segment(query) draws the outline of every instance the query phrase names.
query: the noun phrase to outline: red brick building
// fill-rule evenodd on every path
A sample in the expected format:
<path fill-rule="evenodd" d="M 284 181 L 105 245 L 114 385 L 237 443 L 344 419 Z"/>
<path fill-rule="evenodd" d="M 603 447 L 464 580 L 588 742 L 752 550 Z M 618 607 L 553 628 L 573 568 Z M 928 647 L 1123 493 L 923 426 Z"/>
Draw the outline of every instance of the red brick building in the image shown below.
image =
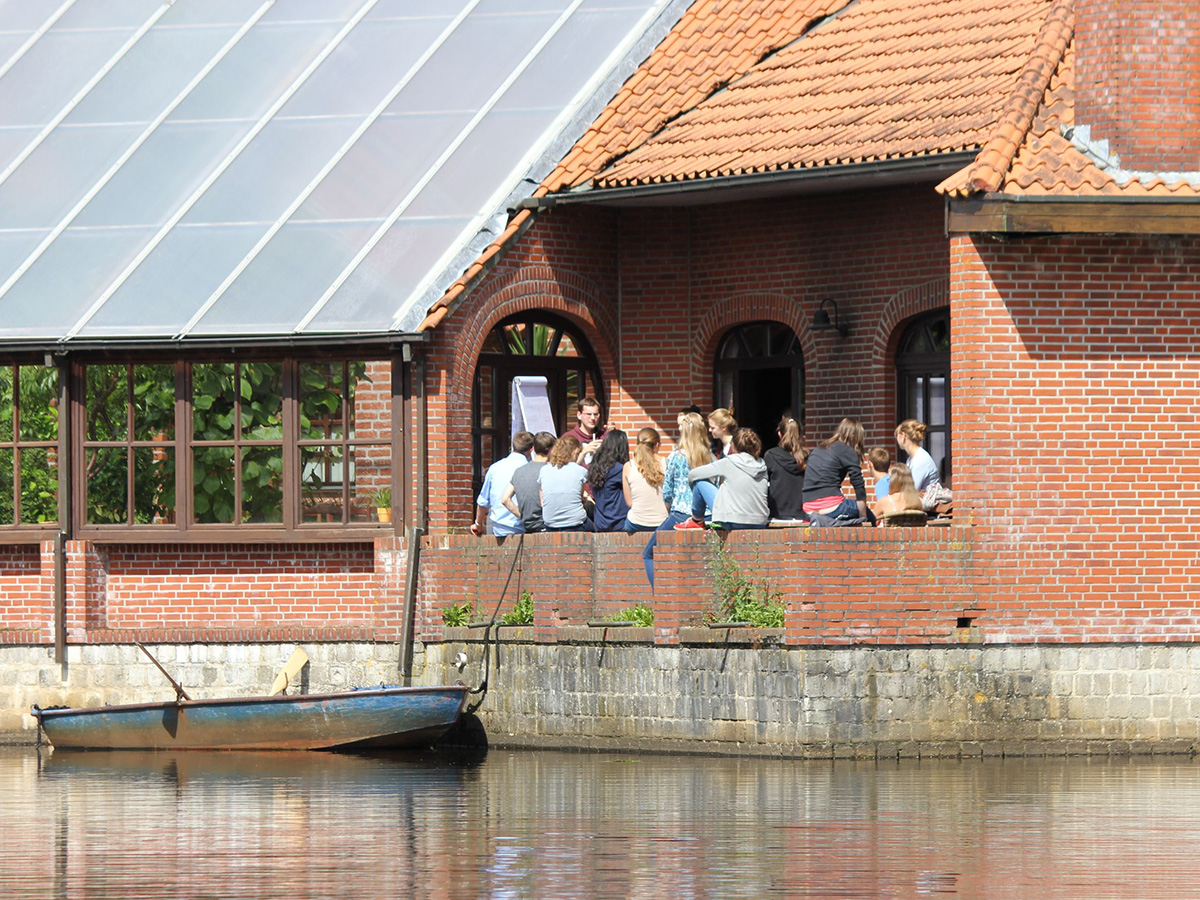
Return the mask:
<path fill-rule="evenodd" d="M 1200 477 L 1196 420 L 1197 194 L 1200 177 L 1189 3 L 1154 4 L 1155 12 L 1102 0 L 873 0 L 695 2 L 485 251 L 412 330 L 364 357 L 361 346 L 319 347 L 320 372 L 305 352 L 277 360 L 284 381 L 281 446 L 311 447 L 314 461 L 362 456 L 354 488 L 294 510 L 285 529 L 229 528 L 216 541 L 191 528 L 167 541 L 132 518 L 121 536 L 73 514 L 57 591 L 66 629 L 54 628 L 55 546 L 34 528 L 15 528 L 6 557 L 4 624 L 10 641 L 101 640 L 158 634 L 177 640 L 401 639 L 407 622 L 419 638 L 439 639 L 443 607 L 467 601 L 490 613 L 514 561 L 514 544 L 465 534 L 482 469 L 505 451 L 508 388 L 515 374 L 547 374 L 560 427 L 569 427 L 571 401 L 590 392 L 604 399 L 609 421 L 629 429 L 653 424 L 670 441 L 680 407 L 729 405 L 763 433 L 786 407 L 801 415 L 810 442 L 824 438 L 845 414 L 862 419 L 870 442 L 890 446 L 895 422 L 912 415 L 931 424 L 931 449 L 956 493 L 951 527 L 896 531 L 775 529 L 731 535 L 728 547 L 744 568 L 768 579 L 786 601 L 789 644 L 880 643 L 1191 641 L 1199 634 L 1187 507 Z M 541 639 L 641 601 L 655 608 L 655 640 L 669 644 L 712 607 L 709 538 L 669 533 L 660 542 L 658 592 L 651 597 L 641 567 L 642 536 L 540 535 L 524 541 L 516 586 L 531 591 Z M 366 431 L 330 421 L 319 437 L 302 431 L 305 380 L 358 385 Z M 12 451 L 58 450 L 73 459 L 78 483 L 87 453 L 118 449 L 154 460 L 156 433 L 86 436 L 69 446 L 12 438 Z M 382 528 L 365 498 L 390 477 L 397 520 Z M 188 447 L 236 454 L 251 449 L 232 436 Z M 424 530 L 418 579 L 410 574 L 412 527 Z M 391 474 L 372 477 L 369 462 L 390 455 Z M 182 385 L 197 377 L 186 360 L 171 375 Z M 176 421 L 190 422 L 196 400 L 181 399 Z M 86 395 L 87 372 L 75 368 L 70 384 Z M 142 470 L 129 464 L 130 496 Z"/>

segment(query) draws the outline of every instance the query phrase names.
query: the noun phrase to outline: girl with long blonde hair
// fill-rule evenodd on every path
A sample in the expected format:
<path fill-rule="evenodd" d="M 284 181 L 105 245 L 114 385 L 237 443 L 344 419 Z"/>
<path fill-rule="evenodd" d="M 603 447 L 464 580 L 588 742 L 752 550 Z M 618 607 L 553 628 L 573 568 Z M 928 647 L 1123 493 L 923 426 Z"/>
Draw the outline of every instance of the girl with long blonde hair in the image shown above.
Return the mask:
<path fill-rule="evenodd" d="M 903 463 L 893 463 L 888 470 L 889 486 L 889 494 L 876 504 L 875 509 L 876 515 L 880 517 L 891 514 L 914 511 L 924 512 L 922 496 L 915 487 L 911 469 Z"/>
<path fill-rule="evenodd" d="M 667 511 L 663 498 L 664 467 L 658 455 L 658 449 L 661 441 L 659 433 L 653 428 L 645 427 L 638 432 L 637 441 L 632 459 L 623 466 L 623 488 L 625 500 L 629 507 L 625 528 L 628 533 L 657 530 L 666 517 Z"/>
<path fill-rule="evenodd" d="M 679 413 L 677 420 L 679 434 L 675 449 L 669 454 L 665 465 L 662 495 L 667 514 L 646 546 L 643 556 L 646 572 L 652 588 L 654 583 L 654 551 L 656 544 L 657 531 L 673 529 L 675 525 L 690 519 L 691 515 L 693 492 L 688 480 L 688 474 L 692 469 L 713 462 L 713 457 L 708 443 L 704 417 L 695 411 L 685 410 Z"/>

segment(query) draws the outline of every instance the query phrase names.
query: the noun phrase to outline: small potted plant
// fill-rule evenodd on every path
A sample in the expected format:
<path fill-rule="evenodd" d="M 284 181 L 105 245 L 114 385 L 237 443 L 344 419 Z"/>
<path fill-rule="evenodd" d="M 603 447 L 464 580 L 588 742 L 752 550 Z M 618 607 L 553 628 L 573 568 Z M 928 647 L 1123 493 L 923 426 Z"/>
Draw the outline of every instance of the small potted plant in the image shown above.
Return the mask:
<path fill-rule="evenodd" d="M 392 520 L 392 493 L 390 487 L 385 487 L 380 489 L 375 493 L 374 498 L 378 521 L 382 523 L 390 523 Z"/>

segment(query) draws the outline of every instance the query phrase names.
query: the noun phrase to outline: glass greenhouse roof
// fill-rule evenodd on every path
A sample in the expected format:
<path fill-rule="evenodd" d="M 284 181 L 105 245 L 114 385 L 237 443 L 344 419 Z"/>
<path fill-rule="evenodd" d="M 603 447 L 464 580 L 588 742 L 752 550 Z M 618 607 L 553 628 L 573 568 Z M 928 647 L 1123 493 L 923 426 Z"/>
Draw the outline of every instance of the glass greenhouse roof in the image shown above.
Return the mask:
<path fill-rule="evenodd" d="M 0 0 L 0 343 L 318 335 L 413 331 L 429 307 L 504 226 L 507 208 L 529 194 L 678 16 L 684 4 L 672 0 Z"/>

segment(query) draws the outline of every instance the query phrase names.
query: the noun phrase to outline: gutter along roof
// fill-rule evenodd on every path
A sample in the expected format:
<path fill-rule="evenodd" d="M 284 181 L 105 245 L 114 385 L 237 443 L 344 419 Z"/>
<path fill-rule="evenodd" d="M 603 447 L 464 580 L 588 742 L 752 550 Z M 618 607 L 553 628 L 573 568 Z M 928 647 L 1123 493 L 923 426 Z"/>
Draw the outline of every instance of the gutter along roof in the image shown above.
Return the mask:
<path fill-rule="evenodd" d="M 997 109 L 1004 109 L 1036 47 L 1053 0 L 842 0 L 824 3 L 747 0 L 731 3 L 698 0 L 511 222 L 508 229 L 431 310 L 421 328 L 434 327 L 531 221 L 529 208 L 581 202 L 681 202 L 709 191 L 708 202 L 739 197 L 770 190 L 776 196 L 824 181 L 827 187 L 882 183 L 882 177 L 910 181 L 941 178 L 970 161 L 994 133 Z"/>
<path fill-rule="evenodd" d="M 414 333 L 429 305 L 504 227 L 506 209 L 526 195 L 680 14 L 682 0 L 83 0 L 24 0 L 0 5 L 0 344 L 82 346 L 258 340 L 263 342 Z"/>

